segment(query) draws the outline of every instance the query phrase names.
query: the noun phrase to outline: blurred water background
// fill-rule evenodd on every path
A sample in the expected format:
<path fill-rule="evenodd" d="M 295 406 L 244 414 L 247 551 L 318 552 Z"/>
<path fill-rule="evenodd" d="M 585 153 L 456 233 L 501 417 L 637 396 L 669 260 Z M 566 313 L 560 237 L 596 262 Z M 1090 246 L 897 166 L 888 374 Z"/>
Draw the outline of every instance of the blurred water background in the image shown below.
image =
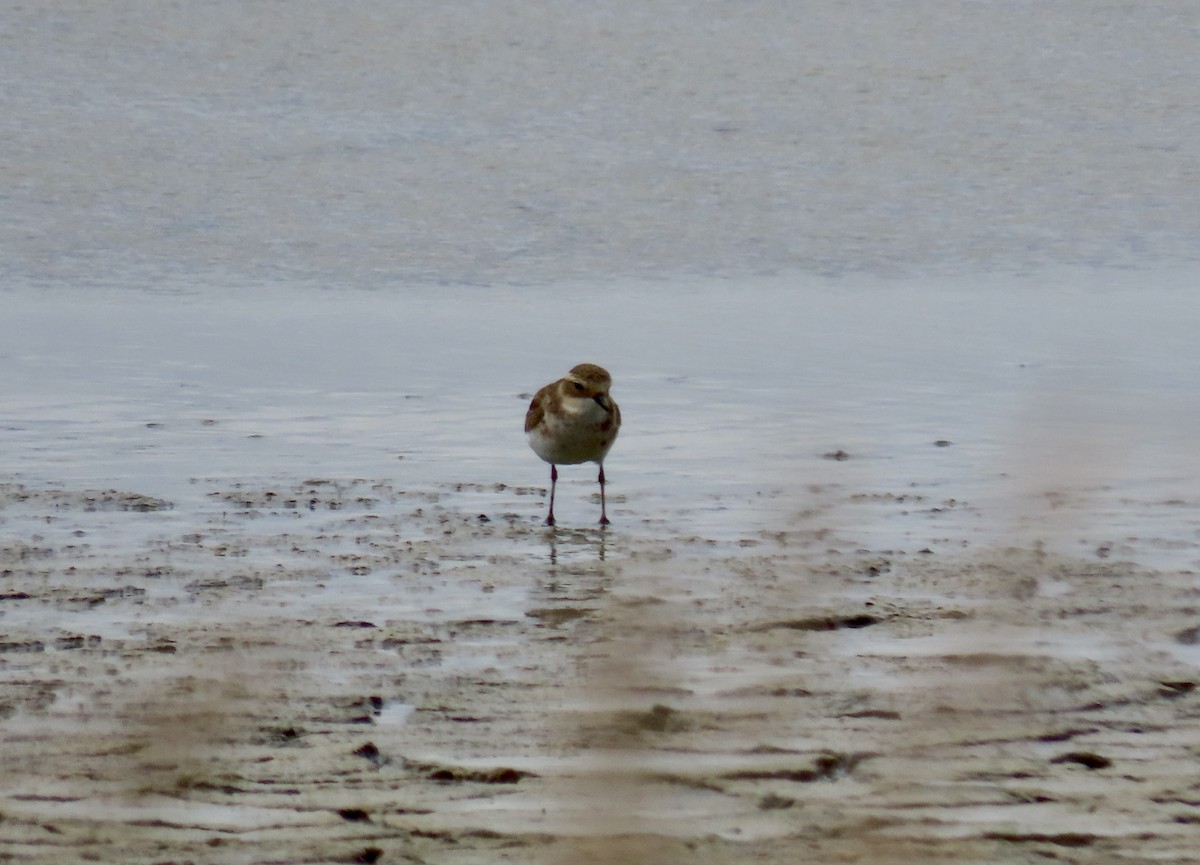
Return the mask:
<path fill-rule="evenodd" d="M 920 275 L 1019 272 L 1054 266 L 1143 267 L 1196 262 L 1200 232 L 1200 123 L 1195 84 L 1200 78 L 1200 10 L 1195 4 L 937 0 L 690 2 L 436 2 L 376 0 L 219 0 L 174 4 L 127 0 L 6 3 L 0 14 L 0 134 L 2 141 L 1 272 L 7 286 L 128 286 L 183 289 L 289 283 L 375 288 L 789 273 Z"/>

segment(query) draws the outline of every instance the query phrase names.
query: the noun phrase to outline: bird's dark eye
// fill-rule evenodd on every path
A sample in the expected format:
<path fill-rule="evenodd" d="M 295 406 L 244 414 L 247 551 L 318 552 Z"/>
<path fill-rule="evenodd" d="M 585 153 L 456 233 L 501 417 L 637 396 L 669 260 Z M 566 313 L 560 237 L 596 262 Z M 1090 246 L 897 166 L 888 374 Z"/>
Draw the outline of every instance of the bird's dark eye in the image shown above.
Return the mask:
<path fill-rule="evenodd" d="M 584 386 L 578 382 L 574 382 L 574 387 L 576 391 L 581 392 L 584 390 Z"/>

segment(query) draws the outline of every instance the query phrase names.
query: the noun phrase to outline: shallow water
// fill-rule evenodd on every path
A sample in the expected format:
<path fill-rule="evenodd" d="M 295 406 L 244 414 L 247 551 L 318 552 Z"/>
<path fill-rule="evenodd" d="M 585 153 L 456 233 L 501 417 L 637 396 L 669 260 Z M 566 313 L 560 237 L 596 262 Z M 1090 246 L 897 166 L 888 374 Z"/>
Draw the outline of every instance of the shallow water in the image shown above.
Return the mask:
<path fill-rule="evenodd" d="M 124 488 L 196 506 L 208 492 L 205 481 L 262 483 L 274 478 L 375 478 L 418 492 L 458 481 L 464 508 L 471 508 L 474 484 L 544 487 L 547 470 L 526 448 L 520 426 L 528 394 L 578 359 L 602 360 L 613 372 L 627 424 L 607 466 L 618 513 L 674 530 L 685 526 L 726 540 L 772 527 L 821 498 L 813 489 L 833 482 L 935 500 L 987 499 L 995 509 L 1048 511 L 1056 485 L 1081 487 L 1068 495 L 1165 502 L 1189 497 L 1196 470 L 1188 447 L 1200 413 L 1190 395 L 1200 361 L 1190 326 L 1200 312 L 1188 272 L 1148 279 L 1143 274 L 1059 274 L 1052 292 L 1019 279 L 994 279 L 968 303 L 960 286 L 773 280 L 653 286 L 618 284 L 588 299 L 550 289 L 503 290 L 478 300 L 469 289 L 393 293 L 299 290 L 260 292 L 250 297 L 106 292 L 77 297 L 69 305 L 29 291 L 9 294 L 7 342 L 1 360 L 10 372 L 3 445 L 11 480 Z M 595 467 L 565 468 L 566 515 L 573 524 L 590 524 Z M 509 345 L 500 335 L 522 332 L 533 313 L 550 321 L 576 318 L 584 326 Z M 521 495 L 507 504 L 533 517 L 542 503 Z M 689 310 L 686 331 L 669 325 L 681 306 Z M 905 531 L 871 519 L 879 533 Z M 1170 518 L 1165 504 L 1153 519 Z"/>
<path fill-rule="evenodd" d="M 947 4 L 939 2 L 693 4 L 662 0 L 584 8 L 566 0 L 492 9 L 460 4 L 273 2 L 251 9 L 233 0 L 158 10 L 57 0 L 2 10 L 0 122 L 9 182 L 0 230 L 6 282 L 39 286 L 258 287 L 264 284 L 395 287 L 399 284 L 476 284 L 804 272 L 926 275 L 1195 261 L 1200 209 L 1193 171 L 1200 157 L 1200 120 L 1192 110 L 1199 12 L 1188 3 L 1113 4 L 1004 2 Z"/>

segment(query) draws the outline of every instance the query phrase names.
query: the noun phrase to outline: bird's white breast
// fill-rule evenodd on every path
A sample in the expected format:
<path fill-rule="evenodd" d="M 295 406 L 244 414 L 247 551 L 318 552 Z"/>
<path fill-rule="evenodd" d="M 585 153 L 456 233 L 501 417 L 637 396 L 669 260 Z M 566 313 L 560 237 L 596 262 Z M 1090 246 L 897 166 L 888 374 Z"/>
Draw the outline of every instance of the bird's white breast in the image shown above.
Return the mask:
<path fill-rule="evenodd" d="M 605 422 L 611 419 L 609 413 L 592 399 L 568 398 L 561 401 L 558 412 L 545 412 L 542 423 L 529 432 L 530 447 L 545 461 L 557 464 L 574 464 L 592 461 L 601 462 L 612 444 L 616 432 L 610 424 L 608 429 L 604 429 Z"/>

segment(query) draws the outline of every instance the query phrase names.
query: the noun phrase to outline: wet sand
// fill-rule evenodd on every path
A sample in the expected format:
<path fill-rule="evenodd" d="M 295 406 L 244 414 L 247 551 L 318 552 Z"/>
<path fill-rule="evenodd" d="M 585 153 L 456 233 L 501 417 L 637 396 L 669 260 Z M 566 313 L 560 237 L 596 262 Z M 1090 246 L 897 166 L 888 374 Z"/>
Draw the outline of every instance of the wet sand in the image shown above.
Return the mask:
<path fill-rule="evenodd" d="M 678 532 L 663 536 L 618 495 L 613 530 L 539 526 L 542 488 L 460 484 L 413 493 L 384 480 L 311 478 L 239 485 L 196 479 L 197 503 L 185 507 L 134 491 L 5 484 L 0 489 L 3 702 L 0 846 L 15 862 L 481 862 L 1191 861 L 1200 814 L 1197 572 L 1190 566 L 1154 569 L 1135 563 L 1141 551 L 1196 559 L 1197 499 L 1110 501 L 1132 520 L 1162 525 L 1164 535 L 1112 536 L 1070 557 L 1032 546 L 979 545 L 963 527 L 1000 516 L 922 486 L 889 492 L 833 483 L 808 490 L 810 506 L 766 530 L 728 539 Z M 1098 494 L 1062 487 L 1045 504 L 1061 525 L 1088 522 Z M 868 530 L 898 520 L 910 527 L 911 544 L 880 546 Z M 590 513 L 591 503 L 577 486 L 567 510 Z"/>

